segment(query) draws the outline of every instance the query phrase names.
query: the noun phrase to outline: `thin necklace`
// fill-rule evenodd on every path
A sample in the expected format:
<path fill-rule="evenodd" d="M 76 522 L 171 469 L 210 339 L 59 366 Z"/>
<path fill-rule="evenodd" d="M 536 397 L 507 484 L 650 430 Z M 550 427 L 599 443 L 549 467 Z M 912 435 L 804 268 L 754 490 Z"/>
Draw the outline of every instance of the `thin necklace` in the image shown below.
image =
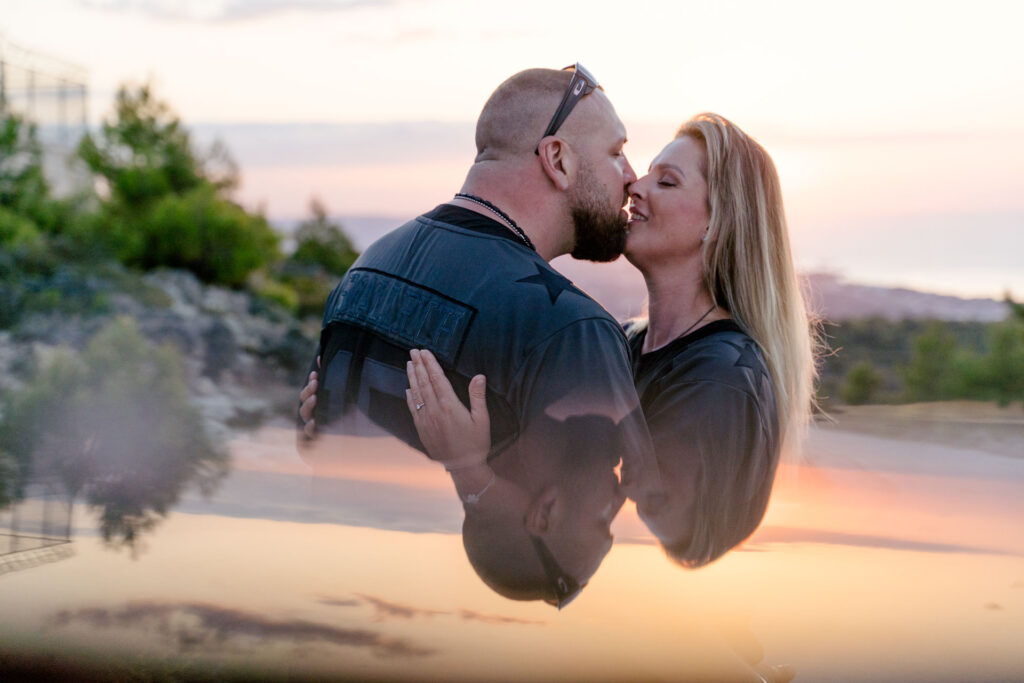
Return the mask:
<path fill-rule="evenodd" d="M 677 336 L 677 339 L 684 337 L 691 331 L 711 313 L 717 306 L 717 304 L 713 304 L 706 312 L 689 327 L 683 332 Z"/>
<path fill-rule="evenodd" d="M 455 198 L 461 198 L 475 203 L 487 209 L 496 215 L 506 223 L 526 246 L 530 249 L 536 251 L 535 246 L 526 234 L 516 223 L 510 216 L 490 201 L 469 193 L 460 192 L 455 194 Z"/>
<path fill-rule="evenodd" d="M 713 304 L 707 311 L 690 326 L 675 338 L 664 344 L 656 349 L 651 349 L 647 351 L 640 350 L 642 354 L 648 353 L 652 353 L 665 346 L 673 341 L 683 338 L 689 333 L 713 311 L 717 308 L 717 304 Z M 650 331 L 649 328 L 644 334 L 643 346 L 646 346 L 650 338 L 646 333 Z"/>

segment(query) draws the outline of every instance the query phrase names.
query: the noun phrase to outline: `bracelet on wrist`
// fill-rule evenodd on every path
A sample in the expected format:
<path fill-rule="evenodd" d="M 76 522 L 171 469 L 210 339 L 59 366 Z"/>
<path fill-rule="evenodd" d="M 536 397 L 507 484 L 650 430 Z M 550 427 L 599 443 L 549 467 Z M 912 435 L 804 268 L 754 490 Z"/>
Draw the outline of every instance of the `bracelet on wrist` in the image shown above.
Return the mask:
<path fill-rule="evenodd" d="M 473 505 L 477 504 L 486 491 L 493 485 L 496 480 L 496 474 L 492 470 L 491 476 L 488 482 L 479 492 L 468 494 L 462 498 L 463 502 L 467 504 Z"/>

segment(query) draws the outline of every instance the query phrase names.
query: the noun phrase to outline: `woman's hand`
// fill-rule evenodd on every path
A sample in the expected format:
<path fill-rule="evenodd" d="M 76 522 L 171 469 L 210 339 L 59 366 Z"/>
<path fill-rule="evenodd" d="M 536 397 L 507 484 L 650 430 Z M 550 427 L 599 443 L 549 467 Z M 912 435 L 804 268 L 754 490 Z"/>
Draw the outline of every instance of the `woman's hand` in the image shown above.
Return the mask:
<path fill-rule="evenodd" d="M 406 392 L 408 406 L 418 433 L 431 459 L 440 462 L 450 471 L 484 463 L 490 450 L 490 433 L 489 416 L 486 406 L 486 381 L 483 375 L 474 376 L 469 385 L 470 411 L 466 410 L 433 355 L 428 351 L 411 350 L 411 361 L 406 364 L 410 387 Z"/>

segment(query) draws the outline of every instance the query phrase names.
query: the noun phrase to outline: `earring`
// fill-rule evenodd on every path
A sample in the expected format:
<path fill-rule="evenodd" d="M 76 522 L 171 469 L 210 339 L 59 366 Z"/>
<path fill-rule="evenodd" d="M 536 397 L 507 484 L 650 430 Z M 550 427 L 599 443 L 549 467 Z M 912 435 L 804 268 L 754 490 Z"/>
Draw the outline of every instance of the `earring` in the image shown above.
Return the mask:
<path fill-rule="evenodd" d="M 706 242 L 708 240 L 710 231 L 710 226 L 709 226 L 702 237 L 702 242 Z"/>

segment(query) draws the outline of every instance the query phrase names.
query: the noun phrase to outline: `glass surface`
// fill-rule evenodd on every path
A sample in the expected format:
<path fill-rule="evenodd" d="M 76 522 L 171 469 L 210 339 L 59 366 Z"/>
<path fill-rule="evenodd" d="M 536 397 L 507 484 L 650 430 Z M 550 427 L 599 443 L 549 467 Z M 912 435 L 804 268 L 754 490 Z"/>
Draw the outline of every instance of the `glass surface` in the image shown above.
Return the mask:
<path fill-rule="evenodd" d="M 541 602 L 511 602 L 486 588 L 469 565 L 459 537 L 462 509 L 443 470 L 420 455 L 371 440 L 345 454 L 344 467 L 317 479 L 295 450 L 294 431 L 287 425 L 270 426 L 231 441 L 232 471 L 209 499 L 189 488 L 168 515 L 127 545 L 103 543 L 95 511 L 78 502 L 70 512 L 70 542 L 43 547 L 0 545 L 0 636 L 5 666 L 26 670 L 97 671 L 116 676 L 181 672 L 213 677 L 299 675 L 425 680 L 770 680 L 788 664 L 797 681 L 843 680 L 988 681 L 1019 679 L 1024 671 L 1024 495 L 1024 459 L 1005 444 L 1022 442 L 1019 421 L 990 450 L 813 427 L 804 465 L 782 467 L 765 522 L 749 542 L 708 567 L 690 572 L 668 562 L 628 501 L 614 521 L 615 545 L 576 602 L 560 612 Z M 67 509 L 36 497 L 20 508 L 22 532 L 47 515 L 52 529 Z M 10 527 L 10 510 L 0 520 Z"/>

